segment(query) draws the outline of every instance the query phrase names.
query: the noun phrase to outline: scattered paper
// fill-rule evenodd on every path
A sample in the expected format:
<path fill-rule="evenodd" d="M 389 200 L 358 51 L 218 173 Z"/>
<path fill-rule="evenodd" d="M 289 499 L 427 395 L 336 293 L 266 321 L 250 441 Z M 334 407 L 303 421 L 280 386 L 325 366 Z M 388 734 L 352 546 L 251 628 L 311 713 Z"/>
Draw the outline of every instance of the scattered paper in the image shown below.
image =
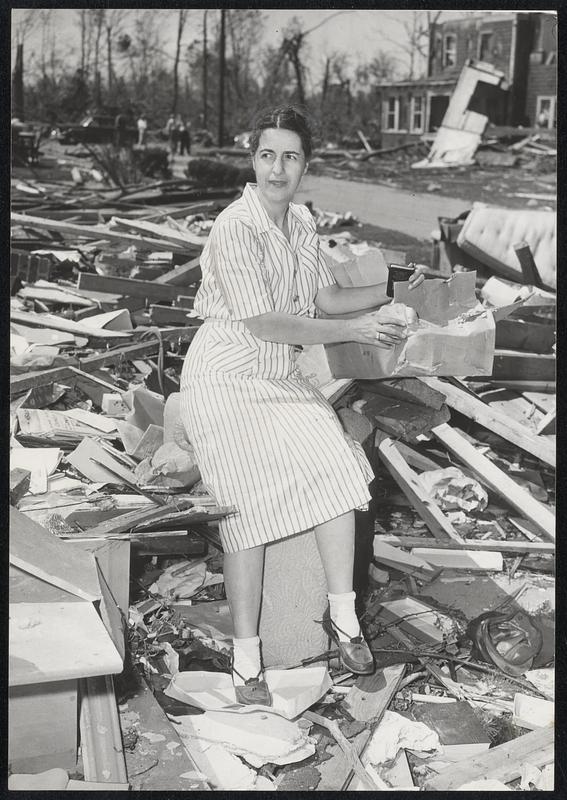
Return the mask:
<path fill-rule="evenodd" d="M 186 723 L 187 717 L 176 716 L 176 729 L 182 739 L 195 739 L 221 745 L 234 754 L 241 755 L 253 766 L 258 768 L 267 763 L 282 764 L 299 762 L 315 753 L 314 743 L 303 729 L 296 723 L 286 719 L 266 707 L 261 710 L 245 705 L 246 713 L 233 713 L 229 711 L 207 711 L 200 715 L 189 715 L 189 728 Z"/>
<path fill-rule="evenodd" d="M 10 469 L 19 468 L 29 470 L 31 474 L 29 492 L 31 494 L 44 494 L 48 488 L 48 476 L 54 473 L 58 465 L 62 455 L 62 451 L 58 448 L 35 448 L 17 447 L 10 450 Z"/>
<path fill-rule="evenodd" d="M 286 670 L 266 669 L 264 675 L 273 697 L 273 705 L 269 711 L 280 714 L 287 719 L 294 719 L 325 695 L 333 685 L 326 667 L 316 666 Z M 168 696 L 206 710 L 219 710 L 237 706 L 233 710 L 240 713 L 252 708 L 265 711 L 266 706 L 240 706 L 237 702 L 231 676 L 225 673 L 198 671 L 190 671 L 176 673 L 164 693 Z"/>
<path fill-rule="evenodd" d="M 410 720 L 395 712 L 386 710 L 380 723 L 374 732 L 366 751 L 365 758 L 370 764 L 381 764 L 394 759 L 401 748 L 422 752 L 441 752 L 441 747 L 438 734 L 423 723 Z"/>
<path fill-rule="evenodd" d="M 185 561 L 174 563 L 164 570 L 156 582 L 151 585 L 149 591 L 162 597 L 179 599 L 192 597 L 201 588 L 223 582 L 223 574 L 215 574 L 208 572 L 204 562 Z"/>
<path fill-rule="evenodd" d="M 478 481 L 467 476 L 458 467 L 449 467 L 442 469 L 428 470 L 421 473 L 418 477 L 423 488 L 439 505 L 442 510 L 451 510 L 461 509 L 467 512 L 475 510 L 480 511 L 484 510 L 488 503 L 488 494 Z"/>
<path fill-rule="evenodd" d="M 547 695 L 548 699 L 553 699 L 555 692 L 555 669 L 551 667 L 549 668 L 542 668 L 531 670 L 529 670 L 524 674 L 526 679 L 532 683 L 538 690 Z"/>

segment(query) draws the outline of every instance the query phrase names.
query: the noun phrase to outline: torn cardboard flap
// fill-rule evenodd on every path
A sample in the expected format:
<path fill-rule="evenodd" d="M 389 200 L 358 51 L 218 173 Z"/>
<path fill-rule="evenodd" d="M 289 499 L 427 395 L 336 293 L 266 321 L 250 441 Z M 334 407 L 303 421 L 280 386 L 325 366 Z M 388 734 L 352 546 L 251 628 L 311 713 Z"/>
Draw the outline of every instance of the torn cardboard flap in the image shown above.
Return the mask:
<path fill-rule="evenodd" d="M 483 308 L 476 298 L 475 290 L 476 272 L 457 273 L 447 280 L 427 280 L 411 291 L 406 282 L 394 283 L 394 302 L 401 302 L 415 309 L 419 317 L 419 323 L 409 329 L 407 339 L 395 348 L 387 349 L 376 346 L 351 342 L 325 345 L 325 350 L 332 375 L 337 378 L 376 379 L 390 377 L 456 376 L 488 376 L 492 375 L 495 344 L 495 323 L 492 311 Z"/>
<path fill-rule="evenodd" d="M 394 303 L 402 303 L 414 309 L 420 319 L 441 326 L 446 326 L 452 321 L 479 305 L 475 294 L 476 272 L 463 272 L 455 274 L 448 279 L 427 279 L 415 288 L 411 289 L 406 281 L 394 283 Z"/>

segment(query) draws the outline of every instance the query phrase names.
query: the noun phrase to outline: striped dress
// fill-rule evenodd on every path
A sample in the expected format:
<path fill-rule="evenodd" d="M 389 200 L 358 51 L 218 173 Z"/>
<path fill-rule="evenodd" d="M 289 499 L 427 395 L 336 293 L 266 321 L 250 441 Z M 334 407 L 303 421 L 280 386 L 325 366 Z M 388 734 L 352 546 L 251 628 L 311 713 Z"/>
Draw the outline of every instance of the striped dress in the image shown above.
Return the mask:
<path fill-rule="evenodd" d="M 271 221 L 257 195 L 255 184 L 247 184 L 242 197 L 218 214 L 201 257 L 202 282 L 195 300 L 195 310 L 205 320 L 189 347 L 181 377 L 181 413 L 206 486 L 221 505 L 234 505 L 238 512 L 223 519 L 219 526 L 224 552 L 239 551 L 302 532 L 355 508 L 366 508 L 369 498 L 368 485 L 374 474 L 360 446 L 347 435 L 330 404 L 301 374 L 295 362 L 296 346 L 262 341 L 245 328 L 244 319 L 273 311 L 310 317 L 316 316 L 314 300 L 319 288 L 336 283 L 319 250 L 319 242 L 313 218 L 305 206 L 290 203 L 288 217 L 290 240 Z"/>

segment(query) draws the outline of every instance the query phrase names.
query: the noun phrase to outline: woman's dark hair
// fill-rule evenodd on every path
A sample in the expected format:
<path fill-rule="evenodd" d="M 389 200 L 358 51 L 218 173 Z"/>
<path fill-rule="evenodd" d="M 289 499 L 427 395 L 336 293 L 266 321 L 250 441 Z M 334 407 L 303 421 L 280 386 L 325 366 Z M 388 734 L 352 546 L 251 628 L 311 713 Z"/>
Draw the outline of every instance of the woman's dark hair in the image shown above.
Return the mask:
<path fill-rule="evenodd" d="M 294 132 L 300 137 L 306 159 L 310 159 L 313 148 L 313 136 L 312 127 L 306 111 L 296 106 L 279 106 L 261 111 L 255 119 L 250 139 L 250 149 L 252 156 L 257 152 L 262 131 L 269 129 L 286 129 Z"/>

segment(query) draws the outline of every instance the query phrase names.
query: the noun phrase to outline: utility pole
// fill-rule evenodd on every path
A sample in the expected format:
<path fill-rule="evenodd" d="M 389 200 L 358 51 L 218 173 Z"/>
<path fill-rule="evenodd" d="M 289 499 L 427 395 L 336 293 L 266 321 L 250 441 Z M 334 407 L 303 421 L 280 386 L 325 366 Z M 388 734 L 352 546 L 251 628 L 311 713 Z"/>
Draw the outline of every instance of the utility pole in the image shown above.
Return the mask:
<path fill-rule="evenodd" d="M 209 9 L 205 9 L 203 20 L 203 127 L 206 131 L 208 127 L 208 77 L 207 70 L 208 66 L 207 61 L 207 14 Z"/>
<path fill-rule="evenodd" d="M 220 50 L 219 69 L 220 73 L 219 78 L 219 113 L 218 136 L 219 147 L 222 147 L 224 142 L 224 95 L 225 73 L 225 21 L 226 9 L 222 8 L 221 13 Z"/>

